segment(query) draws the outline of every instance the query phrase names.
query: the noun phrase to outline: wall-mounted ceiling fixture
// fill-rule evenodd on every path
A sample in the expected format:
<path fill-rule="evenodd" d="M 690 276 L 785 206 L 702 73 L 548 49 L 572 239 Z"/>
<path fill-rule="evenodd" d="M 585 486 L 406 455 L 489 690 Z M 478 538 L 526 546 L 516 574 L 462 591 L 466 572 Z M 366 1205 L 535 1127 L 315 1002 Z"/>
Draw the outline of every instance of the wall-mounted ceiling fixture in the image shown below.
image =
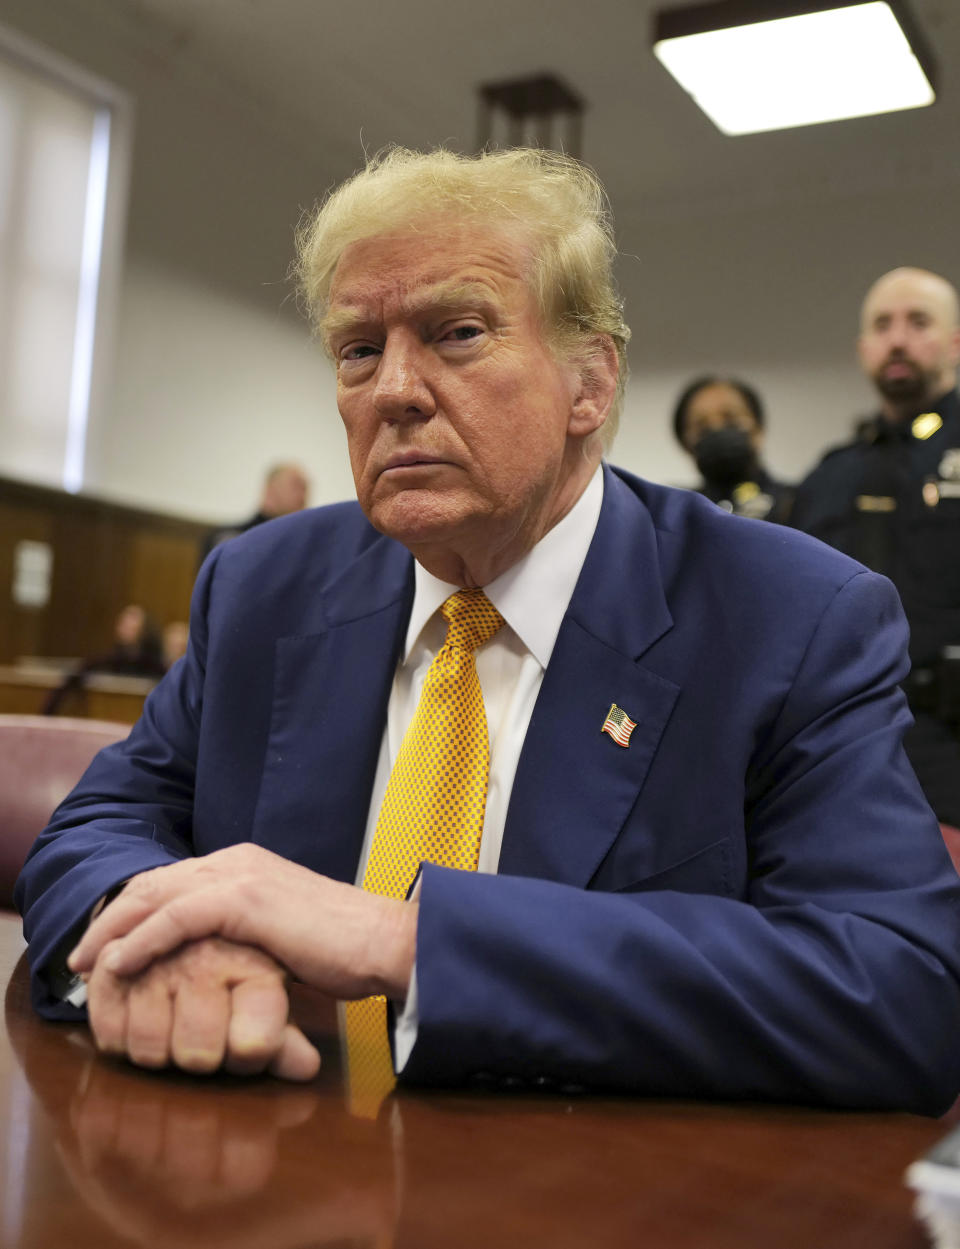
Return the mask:
<path fill-rule="evenodd" d="M 478 147 L 482 148 L 491 144 L 522 145 L 559 149 L 578 158 L 581 154 L 583 99 L 559 78 L 548 73 L 516 79 L 479 85 Z M 554 121 L 561 123 L 555 134 Z"/>
<path fill-rule="evenodd" d="M 902 0 L 717 0 L 659 12 L 654 19 L 654 51 L 659 60 L 724 134 L 739 135 L 926 106 L 935 100 L 936 73 L 933 58 L 921 31 Z"/>

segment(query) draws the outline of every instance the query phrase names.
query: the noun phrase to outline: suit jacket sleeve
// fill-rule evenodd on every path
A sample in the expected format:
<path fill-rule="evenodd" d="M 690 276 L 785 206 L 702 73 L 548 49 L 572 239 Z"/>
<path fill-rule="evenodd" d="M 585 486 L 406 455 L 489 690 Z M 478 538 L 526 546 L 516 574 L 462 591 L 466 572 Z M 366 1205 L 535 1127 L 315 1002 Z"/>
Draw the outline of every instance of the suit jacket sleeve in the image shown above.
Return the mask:
<path fill-rule="evenodd" d="M 50 1017 L 77 1017 L 79 1012 L 50 992 L 49 972 L 61 965 L 97 899 L 133 875 L 189 855 L 209 853 L 241 841 L 256 841 L 322 874 L 341 880 L 354 880 L 390 684 L 409 609 L 412 579 L 410 554 L 375 533 L 355 503 L 305 511 L 263 524 L 212 551 L 198 577 L 191 606 L 189 651 L 147 698 L 142 717 L 126 741 L 100 753 L 34 845 L 17 883 L 16 897 L 29 943 L 33 998 L 38 1011 Z"/>
<path fill-rule="evenodd" d="M 657 1095 L 781 1099 L 941 1112 L 960 1088 L 957 883 L 933 819 L 904 761 L 899 743 L 907 712 L 895 681 L 903 676 L 906 630 L 890 584 L 863 571 L 847 579 L 817 621 L 776 720 L 756 746 L 745 783 L 744 828 L 730 831 L 747 842 L 744 885 L 726 897 L 700 892 L 695 870 L 675 889 L 663 876 L 620 894 L 519 877 L 471 875 L 427 865 L 423 870 L 418 942 L 419 1034 L 403 1079 L 430 1082 L 494 1081 L 540 1085 L 614 1086 Z M 692 784 L 681 768 L 675 770 L 674 785 Z"/>
<path fill-rule="evenodd" d="M 200 577 L 194 596 L 189 653 L 147 698 L 142 716 L 126 740 L 100 751 L 73 792 L 60 805 L 31 850 L 15 889 L 15 903 L 24 916 L 24 931 L 29 944 L 34 1006 L 46 1017 L 65 1019 L 79 1018 L 84 1013 L 63 1000 L 53 981 L 62 979 L 66 957 L 99 899 L 137 873 L 170 863 L 193 853 L 192 838 L 194 786 L 206 643 L 204 613 L 211 568 Z"/>

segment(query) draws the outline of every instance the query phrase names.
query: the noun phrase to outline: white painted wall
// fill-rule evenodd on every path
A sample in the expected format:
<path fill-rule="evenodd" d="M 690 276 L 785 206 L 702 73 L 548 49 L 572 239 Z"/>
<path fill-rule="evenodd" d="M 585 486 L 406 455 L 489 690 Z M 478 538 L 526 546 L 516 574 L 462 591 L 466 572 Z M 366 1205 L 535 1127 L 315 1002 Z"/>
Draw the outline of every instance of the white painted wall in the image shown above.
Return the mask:
<path fill-rule="evenodd" d="M 239 519 L 253 511 L 265 465 L 290 458 L 304 463 L 313 481 L 315 502 L 353 497 L 341 423 L 336 410 L 333 372 L 317 344 L 296 321 L 134 256 L 128 264 L 120 308 L 116 380 L 107 424 L 100 440 L 95 480 L 98 491 L 117 500 L 208 519 Z"/>

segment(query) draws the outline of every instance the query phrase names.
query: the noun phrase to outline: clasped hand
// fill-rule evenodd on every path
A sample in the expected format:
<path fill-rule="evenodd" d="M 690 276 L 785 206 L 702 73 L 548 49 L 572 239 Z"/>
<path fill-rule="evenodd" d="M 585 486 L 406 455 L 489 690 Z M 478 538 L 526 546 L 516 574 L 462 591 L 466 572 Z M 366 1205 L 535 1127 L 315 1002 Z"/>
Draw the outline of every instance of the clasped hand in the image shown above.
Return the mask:
<path fill-rule="evenodd" d="M 332 996 L 349 999 L 381 993 L 399 1000 L 405 996 L 415 957 L 417 904 L 377 896 L 310 871 L 263 848 L 247 843 L 137 875 L 91 924 L 69 959 L 71 969 L 87 978 L 89 1021 L 99 1048 L 145 1066 L 176 1065 L 190 1071 L 226 1070 L 241 1074 L 267 1069 L 287 1079 L 311 1079 L 319 1066 L 319 1054 L 288 1018 L 286 973 Z"/>

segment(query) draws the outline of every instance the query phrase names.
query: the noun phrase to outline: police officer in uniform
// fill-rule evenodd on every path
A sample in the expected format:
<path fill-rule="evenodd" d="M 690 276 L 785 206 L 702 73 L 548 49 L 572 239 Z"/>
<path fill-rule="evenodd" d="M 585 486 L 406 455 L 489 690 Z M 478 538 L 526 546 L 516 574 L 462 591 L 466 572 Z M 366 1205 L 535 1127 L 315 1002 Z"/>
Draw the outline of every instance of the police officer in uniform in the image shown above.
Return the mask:
<path fill-rule="evenodd" d="M 789 520 L 793 488 L 773 479 L 760 459 L 765 427 L 764 408 L 757 392 L 745 383 L 735 379 L 710 375 L 697 378 L 683 390 L 674 408 L 673 429 L 678 442 L 695 461 L 703 479 L 699 491 L 726 510 L 734 514 L 785 523 Z"/>
<path fill-rule="evenodd" d="M 911 628 L 912 671 L 906 689 L 916 721 L 904 743 L 928 798 L 941 822 L 960 827 L 960 403 L 957 392 L 957 371 L 960 360 L 960 315 L 956 288 L 939 275 L 913 268 L 899 268 L 881 277 L 870 289 L 863 304 L 858 350 L 861 365 L 880 395 L 880 412 L 859 425 L 854 441 L 829 451 L 798 489 L 791 523 L 890 577 L 898 588 Z"/>

